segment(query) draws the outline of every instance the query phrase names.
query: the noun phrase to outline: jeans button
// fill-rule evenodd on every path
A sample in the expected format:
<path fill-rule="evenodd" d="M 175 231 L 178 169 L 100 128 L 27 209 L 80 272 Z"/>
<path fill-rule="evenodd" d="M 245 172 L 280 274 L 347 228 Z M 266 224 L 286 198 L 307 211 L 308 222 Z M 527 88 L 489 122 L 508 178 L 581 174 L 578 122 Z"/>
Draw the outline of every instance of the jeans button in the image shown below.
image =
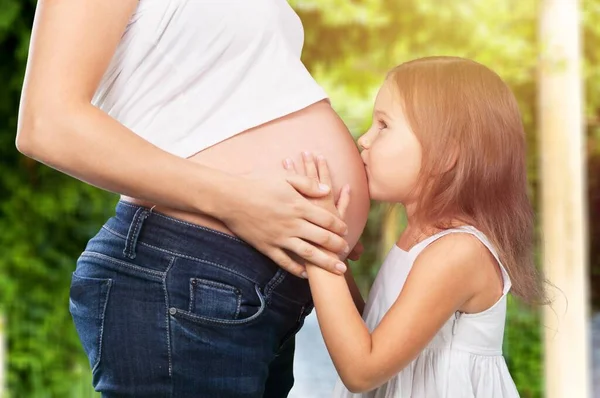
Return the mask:
<path fill-rule="evenodd" d="M 177 309 L 173 307 L 172 306 L 169 310 L 169 312 L 171 315 L 175 315 L 177 313 Z"/>

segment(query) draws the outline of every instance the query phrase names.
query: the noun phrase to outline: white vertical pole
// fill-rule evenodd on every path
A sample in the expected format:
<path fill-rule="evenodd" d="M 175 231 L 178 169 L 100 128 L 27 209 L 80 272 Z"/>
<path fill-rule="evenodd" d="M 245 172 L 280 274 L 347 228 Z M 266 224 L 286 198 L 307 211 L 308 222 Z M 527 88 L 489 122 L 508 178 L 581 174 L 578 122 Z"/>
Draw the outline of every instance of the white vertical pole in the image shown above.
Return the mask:
<path fill-rule="evenodd" d="M 583 88 L 581 68 L 580 9 L 578 0 L 541 0 L 539 34 L 542 53 L 539 79 L 540 152 L 541 160 L 543 248 L 544 271 L 549 280 L 565 293 L 550 291 L 556 300 L 552 307 L 545 309 L 544 327 L 545 333 L 545 376 L 546 398 L 590 398 L 588 310 L 589 304 L 587 276 L 587 241 L 585 183 L 585 137 L 583 125 Z"/>

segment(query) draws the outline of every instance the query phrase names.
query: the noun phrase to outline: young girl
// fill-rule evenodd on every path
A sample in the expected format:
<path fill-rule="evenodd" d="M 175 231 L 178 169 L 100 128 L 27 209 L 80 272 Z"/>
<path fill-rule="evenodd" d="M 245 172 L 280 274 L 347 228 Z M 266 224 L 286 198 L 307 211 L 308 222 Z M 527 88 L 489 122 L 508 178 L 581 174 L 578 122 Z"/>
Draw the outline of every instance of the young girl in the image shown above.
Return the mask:
<path fill-rule="evenodd" d="M 499 398 L 519 396 L 502 354 L 503 335 L 506 316 L 506 297 L 509 291 L 529 304 L 545 301 L 542 280 L 532 261 L 533 215 L 527 192 L 524 132 L 516 101 L 506 84 L 491 70 L 473 61 L 452 57 L 431 57 L 404 63 L 391 71 L 378 94 L 374 108 L 373 126 L 359 139 L 372 199 L 404 205 L 409 224 L 385 259 L 372 288 L 362 318 L 358 310 L 362 305 L 342 278 L 307 264 L 307 272 L 322 334 L 342 382 L 335 387 L 334 397 Z M 305 154 L 303 172 L 325 184 L 331 184 L 325 158 Z M 349 201 L 349 189 L 344 187 L 337 204 L 337 210 L 342 216 Z M 317 202 L 335 213 L 336 207 L 331 197 Z M 294 173 L 295 166 L 289 159 L 284 162 L 287 169 Z"/>

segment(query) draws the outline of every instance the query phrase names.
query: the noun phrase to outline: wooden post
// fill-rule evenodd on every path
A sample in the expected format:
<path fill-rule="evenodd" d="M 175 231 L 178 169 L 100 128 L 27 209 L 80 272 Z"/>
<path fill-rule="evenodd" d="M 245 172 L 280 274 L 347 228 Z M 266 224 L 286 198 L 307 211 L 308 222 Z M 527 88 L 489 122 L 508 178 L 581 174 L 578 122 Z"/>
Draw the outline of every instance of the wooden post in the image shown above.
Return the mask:
<path fill-rule="evenodd" d="M 555 299 L 552 308 L 545 308 L 544 326 L 545 334 L 545 382 L 547 398 L 590 397 L 590 377 L 588 317 L 587 244 L 585 185 L 585 138 L 583 126 L 583 87 L 581 70 L 580 13 L 578 0 L 541 0 L 540 21 L 541 59 L 539 81 L 539 106 L 541 173 L 542 193 L 543 261 L 546 277 L 562 291 L 550 290 L 550 296 Z"/>

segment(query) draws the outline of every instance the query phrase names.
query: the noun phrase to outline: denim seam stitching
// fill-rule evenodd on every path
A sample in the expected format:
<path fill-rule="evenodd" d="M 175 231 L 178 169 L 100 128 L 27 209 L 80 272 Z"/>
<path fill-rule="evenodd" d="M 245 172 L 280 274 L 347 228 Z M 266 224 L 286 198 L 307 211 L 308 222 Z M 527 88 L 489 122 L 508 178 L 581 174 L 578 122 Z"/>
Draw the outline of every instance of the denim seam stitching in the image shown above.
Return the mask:
<path fill-rule="evenodd" d="M 189 313 L 189 312 L 180 310 L 176 308 L 173 308 L 176 314 L 193 322 L 204 323 L 209 323 L 207 324 L 226 326 L 226 325 L 233 326 L 238 326 L 245 325 L 255 320 L 263 314 L 266 309 L 267 305 L 266 299 L 261 294 L 259 286 L 255 284 L 255 289 L 260 300 L 261 304 L 260 308 L 257 313 L 245 319 L 239 320 L 223 320 L 201 316 Z"/>
<path fill-rule="evenodd" d="M 196 283 L 200 283 L 200 284 L 225 291 L 237 293 L 238 288 L 235 287 L 224 283 L 213 281 L 207 279 L 199 278 L 191 278 L 191 279 L 196 281 Z"/>
<path fill-rule="evenodd" d="M 229 268 L 214 262 L 183 254 L 164 249 L 142 242 L 140 244 L 168 254 L 177 256 L 183 258 L 189 259 L 207 264 L 212 265 L 221 269 L 226 270 L 236 275 L 241 277 L 254 283 L 259 283 L 249 278 L 245 275 Z"/>
<path fill-rule="evenodd" d="M 192 307 L 195 303 L 195 291 L 194 286 L 192 282 L 193 279 L 196 279 L 194 278 L 193 277 L 191 281 L 190 279 L 189 288 L 189 292 L 190 300 L 188 306 L 188 312 L 193 312 L 192 309 Z"/>
<path fill-rule="evenodd" d="M 168 273 L 174 264 L 176 260 L 175 255 L 171 259 L 163 277 L 163 289 L 165 297 L 165 306 L 166 312 L 165 321 L 167 332 L 167 341 L 168 363 L 168 371 L 169 377 L 172 377 L 172 370 L 173 366 L 172 363 L 171 340 L 170 336 L 171 332 L 170 330 L 169 313 L 169 301 L 167 288 L 166 284 L 166 280 Z M 171 384 L 171 388 L 173 388 L 172 383 Z"/>
<path fill-rule="evenodd" d="M 267 302 L 267 304 L 270 304 L 272 295 L 271 294 L 276 287 L 282 282 L 286 275 L 285 271 L 281 268 L 278 272 L 279 276 L 270 281 L 265 288 L 265 295 Z"/>
<path fill-rule="evenodd" d="M 101 228 L 104 229 L 113 234 L 123 239 L 127 239 L 127 237 L 114 230 L 110 228 L 105 225 Z"/>
<path fill-rule="evenodd" d="M 241 309 L 241 294 L 237 294 L 237 306 L 235 316 L 235 317 L 233 318 L 238 319 Z"/>
<path fill-rule="evenodd" d="M 140 245 L 146 246 L 170 255 L 174 255 L 179 257 L 201 262 L 212 265 L 219 268 L 230 272 L 254 283 L 260 283 L 257 281 L 249 278 L 245 275 L 222 265 L 206 260 L 195 257 L 172 251 L 160 248 L 150 244 L 143 242 L 139 242 Z M 105 226 L 103 226 L 107 231 L 116 235 L 122 238 L 126 238 L 124 236 L 117 232 Z"/>
<path fill-rule="evenodd" d="M 131 238 L 134 233 L 132 231 L 136 229 L 138 221 L 138 213 L 140 212 L 141 208 L 137 209 L 133 217 L 132 223 L 129 226 L 126 238 L 125 246 L 123 251 L 123 255 L 128 258 L 132 259 L 132 257 L 130 253 L 131 239 Z"/>
<path fill-rule="evenodd" d="M 135 212 L 134 218 L 133 231 L 129 229 L 127 238 L 126 239 L 126 245 L 123 254 L 130 259 L 134 259 L 136 256 L 135 251 L 135 247 L 139 236 L 139 232 L 143 221 L 147 218 L 149 213 L 142 207 Z"/>
<path fill-rule="evenodd" d="M 269 295 L 269 300 L 270 300 L 272 296 L 272 292 L 278 287 L 278 285 L 282 283 L 286 276 L 286 271 L 282 269 L 281 268 L 281 273 L 278 279 L 270 286 Z"/>
<path fill-rule="evenodd" d="M 163 218 L 172 221 L 200 230 L 216 234 L 229 239 L 248 245 L 248 243 L 234 236 L 209 228 L 200 225 L 189 223 L 185 221 L 168 216 L 157 212 L 153 212 L 152 214 Z M 131 204 L 121 201 L 124 205 L 135 208 L 144 206 L 140 206 Z"/>
<path fill-rule="evenodd" d="M 93 257 L 105 260 L 121 266 L 127 267 L 131 269 L 145 273 L 150 275 L 159 277 L 162 279 L 164 273 L 157 271 L 151 270 L 121 261 L 113 258 L 104 254 L 86 250 L 81 255 L 82 257 L 86 256 Z"/>
<path fill-rule="evenodd" d="M 106 298 L 104 301 L 104 305 L 102 311 L 102 319 L 99 333 L 98 342 L 98 350 L 97 355 L 98 357 L 92 369 L 92 374 L 96 370 L 99 365 L 101 361 L 102 353 L 102 347 L 103 333 L 105 317 L 106 310 L 109 299 L 112 283 L 112 279 L 107 279 L 108 288 L 106 294 L 105 293 Z"/>

